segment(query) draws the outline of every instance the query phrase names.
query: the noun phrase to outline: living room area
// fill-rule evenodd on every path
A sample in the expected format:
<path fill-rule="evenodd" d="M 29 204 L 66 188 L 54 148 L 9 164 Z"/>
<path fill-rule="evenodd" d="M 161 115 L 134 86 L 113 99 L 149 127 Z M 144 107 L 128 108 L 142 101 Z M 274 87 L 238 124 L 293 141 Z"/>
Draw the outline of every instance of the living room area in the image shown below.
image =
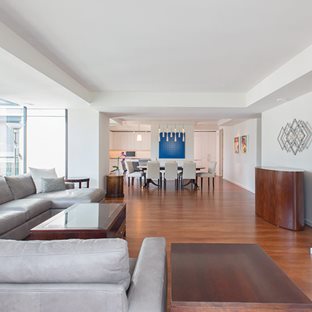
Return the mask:
<path fill-rule="evenodd" d="M 312 105 L 312 74 L 311 1 L 305 0 L 299 3 L 294 0 L 252 1 L 209 0 L 145 2 L 68 0 L 64 1 L 16 0 L 0 0 L 0 311 L 106 311 L 110 312 L 207 311 L 312 311 L 312 194 Z"/>

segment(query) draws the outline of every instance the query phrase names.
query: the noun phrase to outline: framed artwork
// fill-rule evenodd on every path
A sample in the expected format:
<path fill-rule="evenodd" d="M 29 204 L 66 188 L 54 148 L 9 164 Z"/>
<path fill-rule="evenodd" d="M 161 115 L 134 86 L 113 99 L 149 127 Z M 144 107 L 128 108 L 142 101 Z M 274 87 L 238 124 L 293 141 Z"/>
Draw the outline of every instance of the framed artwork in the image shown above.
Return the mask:
<path fill-rule="evenodd" d="M 159 148 L 159 158 L 161 159 L 165 158 L 166 159 L 174 158 L 183 159 L 185 158 L 185 134 L 180 136 L 176 135 L 170 136 L 167 132 L 164 136 L 162 132 L 160 135 Z"/>
<path fill-rule="evenodd" d="M 247 143 L 248 138 L 247 135 L 243 135 L 242 137 L 241 135 L 241 149 L 242 153 L 246 154 L 248 149 L 248 141 Z"/>
<path fill-rule="evenodd" d="M 239 137 L 234 137 L 234 153 L 239 153 Z"/>

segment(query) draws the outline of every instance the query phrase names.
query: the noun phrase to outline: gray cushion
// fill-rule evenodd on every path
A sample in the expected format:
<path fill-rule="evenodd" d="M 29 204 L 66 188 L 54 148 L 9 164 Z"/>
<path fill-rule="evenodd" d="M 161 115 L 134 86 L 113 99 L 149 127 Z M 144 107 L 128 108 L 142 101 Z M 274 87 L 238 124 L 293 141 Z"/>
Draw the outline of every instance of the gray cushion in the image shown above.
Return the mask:
<path fill-rule="evenodd" d="M 26 222 L 26 219 L 25 212 L 21 211 L 11 210 L 4 210 L 0 209 L 0 234 L 1 234 L 5 233 Z"/>
<path fill-rule="evenodd" d="M 50 209 L 51 205 L 51 201 L 47 200 L 32 198 L 24 198 L 26 199 L 21 199 L 12 201 L 1 205 L 1 210 L 7 210 L 24 211 L 26 214 L 26 219 L 28 220 Z"/>
<path fill-rule="evenodd" d="M 106 196 L 103 190 L 100 189 L 84 188 L 81 189 L 71 189 L 62 191 L 46 193 L 40 193 L 32 195 L 28 198 L 38 198 L 50 200 L 52 203 L 52 208 L 63 208 L 61 209 L 67 208 L 72 205 L 76 203 L 80 203 L 99 202 Z"/>
<path fill-rule="evenodd" d="M 100 283 L 94 284 L 87 283 L 81 284 L 51 284 L 44 283 L 40 284 L 0 284 L 0 311 L 3 312 L 76 312 L 128 312 L 128 302 L 126 293 L 123 287 L 119 285 L 105 284 Z"/>
<path fill-rule="evenodd" d="M 14 200 L 14 197 L 7 183 L 6 182 L 5 178 L 1 177 L 0 178 L 0 204 L 2 204 L 9 201 Z"/>
<path fill-rule="evenodd" d="M 64 177 L 59 177 L 61 178 L 42 178 L 41 181 L 42 192 L 45 193 L 50 192 L 61 191 L 66 189 L 66 186 L 64 181 Z"/>
<path fill-rule="evenodd" d="M 121 239 L 91 239 L 89 240 L 67 240 L 45 241 L 20 241 L 0 240 L 0 283 L 102 283 L 122 285 L 126 290 L 130 284 L 129 261 L 127 242 Z"/>
<path fill-rule="evenodd" d="M 130 275 L 132 276 L 136 265 L 137 259 L 135 258 L 130 258 L 129 261 L 129 267 Z"/>
<path fill-rule="evenodd" d="M 34 182 L 36 188 L 36 192 L 38 193 L 42 192 L 42 178 L 57 178 L 57 174 L 56 173 L 55 168 L 50 169 L 46 169 L 32 168 L 30 166 L 29 170 Z"/>
<path fill-rule="evenodd" d="M 128 292 L 129 312 L 158 311 L 166 312 L 166 290 L 167 286 L 166 279 L 166 242 L 164 238 L 156 237 L 158 238 L 145 238 L 143 242 L 131 280 L 131 285 Z"/>
<path fill-rule="evenodd" d="M 33 180 L 30 175 L 18 175 L 20 176 L 15 176 L 5 177 L 6 181 L 10 188 L 12 193 L 13 193 L 14 199 L 20 199 L 36 193 L 36 189 Z"/>

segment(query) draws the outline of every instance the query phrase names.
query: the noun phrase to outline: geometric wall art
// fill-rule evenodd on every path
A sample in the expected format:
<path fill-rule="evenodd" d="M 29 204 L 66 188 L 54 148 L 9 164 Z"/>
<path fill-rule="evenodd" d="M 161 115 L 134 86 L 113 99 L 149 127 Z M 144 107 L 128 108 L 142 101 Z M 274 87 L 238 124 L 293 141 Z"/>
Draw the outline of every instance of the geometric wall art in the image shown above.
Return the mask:
<path fill-rule="evenodd" d="M 280 131 L 277 139 L 281 149 L 287 152 L 292 152 L 295 156 L 298 152 L 302 152 L 306 149 L 308 149 L 311 144 L 312 138 L 312 130 L 310 124 L 301 120 L 294 119 L 291 123 L 287 123 L 284 127 L 282 127 Z"/>

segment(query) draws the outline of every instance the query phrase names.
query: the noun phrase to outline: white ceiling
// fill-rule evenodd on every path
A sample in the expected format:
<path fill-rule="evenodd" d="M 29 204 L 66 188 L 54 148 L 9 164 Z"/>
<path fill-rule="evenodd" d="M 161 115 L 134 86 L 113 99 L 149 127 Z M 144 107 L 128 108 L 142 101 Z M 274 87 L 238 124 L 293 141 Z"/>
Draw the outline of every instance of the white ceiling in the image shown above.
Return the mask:
<path fill-rule="evenodd" d="M 0 98 L 15 102 L 20 105 L 34 105 L 38 107 L 65 107 L 69 108 L 85 106 L 85 102 L 80 98 L 69 91 L 51 79 L 49 79 L 44 75 L 31 67 L 6 51 L 0 48 Z"/>
<path fill-rule="evenodd" d="M 139 108 L 129 108 L 119 107 L 117 108 L 112 108 L 112 111 L 108 111 L 113 119 L 114 118 L 131 121 L 132 120 L 139 120 L 143 121 L 147 120 L 151 121 L 164 120 L 169 120 L 176 121 L 183 120 L 204 121 L 208 121 L 206 120 L 217 122 L 222 119 L 243 119 L 256 118 L 261 115 L 255 110 L 251 108 L 242 109 L 240 108 L 223 108 L 183 107 L 175 108 L 177 107 L 167 107 L 159 110 L 159 107 Z"/>
<path fill-rule="evenodd" d="M 312 25 L 312 0 L 304 0 L 160 0 L 156 1 L 140 0 L 65 0 L 44 1 L 40 0 L 0 0 L 0 20 L 32 44 L 66 72 L 91 91 L 121 90 L 126 91 L 245 92 L 269 74 L 312 43 L 311 33 Z"/>

